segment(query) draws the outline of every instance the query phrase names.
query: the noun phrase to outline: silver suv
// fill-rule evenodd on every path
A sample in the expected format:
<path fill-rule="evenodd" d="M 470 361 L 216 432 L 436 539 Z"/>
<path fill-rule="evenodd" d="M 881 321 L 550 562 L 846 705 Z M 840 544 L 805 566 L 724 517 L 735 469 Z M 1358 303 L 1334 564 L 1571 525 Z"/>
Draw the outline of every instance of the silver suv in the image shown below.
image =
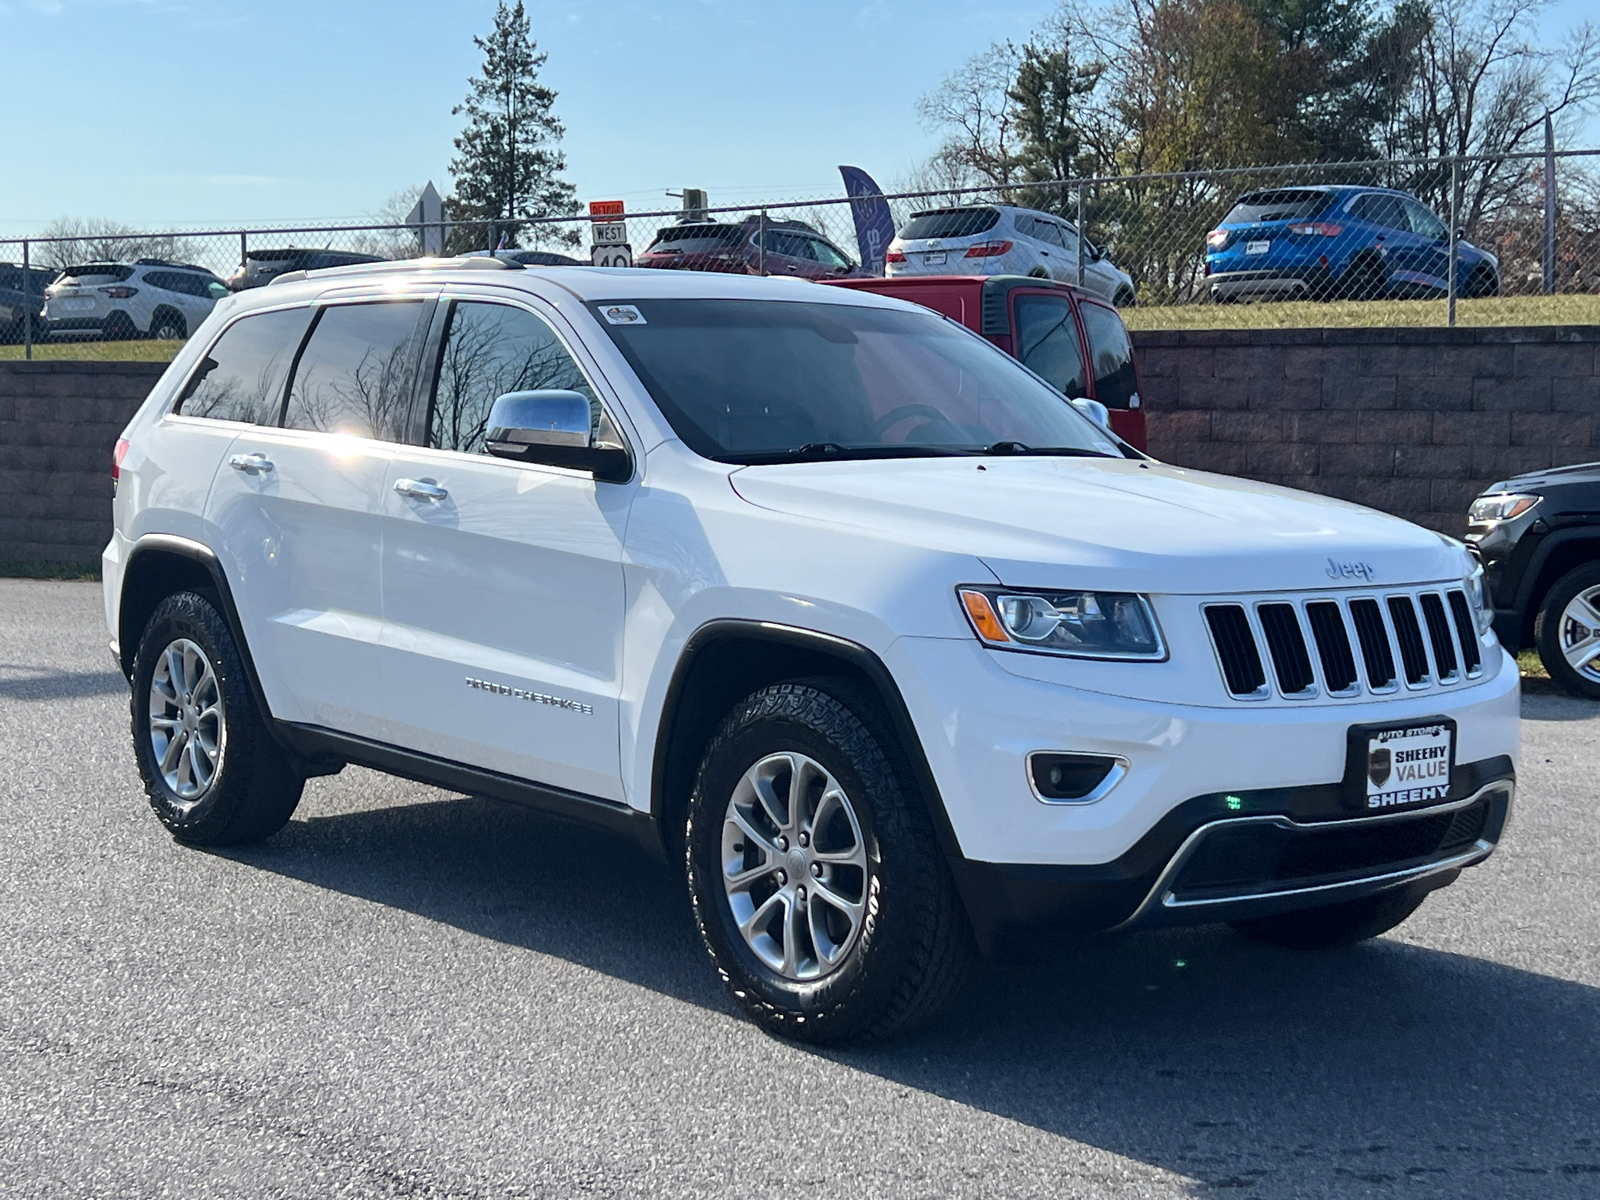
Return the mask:
<path fill-rule="evenodd" d="M 102 262 L 70 267 L 45 291 L 43 317 L 48 333 L 94 333 L 109 341 L 141 336 L 169 340 L 183 340 L 209 316 L 217 301 L 230 293 L 221 279 L 207 268 L 152 259 L 141 259 L 131 263 Z"/>

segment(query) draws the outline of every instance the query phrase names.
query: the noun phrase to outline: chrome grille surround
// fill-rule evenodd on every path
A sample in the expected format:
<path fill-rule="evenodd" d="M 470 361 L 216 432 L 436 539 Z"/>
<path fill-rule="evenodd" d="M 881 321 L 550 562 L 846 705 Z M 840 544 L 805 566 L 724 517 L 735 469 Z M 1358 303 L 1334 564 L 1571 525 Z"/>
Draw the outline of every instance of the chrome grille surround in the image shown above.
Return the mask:
<path fill-rule="evenodd" d="M 1483 677 L 1486 659 L 1460 586 L 1429 584 L 1398 588 L 1209 598 L 1200 602 L 1202 621 L 1214 652 L 1224 692 L 1234 701 L 1290 700 L 1345 700 L 1446 691 Z M 1264 683 L 1249 693 L 1230 692 L 1223 650 L 1215 636 L 1220 623 L 1212 610 L 1229 610 L 1234 626 L 1242 614 L 1263 668 Z M 1329 688 L 1327 663 L 1355 662 L 1356 679 L 1341 689 Z M 1281 681 L 1305 666 L 1301 654 L 1310 661 L 1311 683 L 1297 691 L 1285 691 Z M 1397 623 L 1409 611 L 1415 622 L 1416 640 L 1408 647 L 1402 636 L 1411 632 Z M 1392 663 L 1392 677 L 1386 680 L 1373 678 L 1373 663 Z M 1413 682 L 1406 664 L 1414 664 L 1420 647 L 1421 676 Z M 1292 612 L 1299 632 L 1284 622 L 1285 608 Z M 1359 622 L 1351 606 L 1365 601 Z M 1271 621 L 1271 631 L 1261 618 L 1264 607 Z M 1370 642 L 1381 630 L 1382 643 Z M 1287 653 L 1293 662 L 1279 661 Z M 1310 609 L 1319 610 L 1314 622 Z"/>

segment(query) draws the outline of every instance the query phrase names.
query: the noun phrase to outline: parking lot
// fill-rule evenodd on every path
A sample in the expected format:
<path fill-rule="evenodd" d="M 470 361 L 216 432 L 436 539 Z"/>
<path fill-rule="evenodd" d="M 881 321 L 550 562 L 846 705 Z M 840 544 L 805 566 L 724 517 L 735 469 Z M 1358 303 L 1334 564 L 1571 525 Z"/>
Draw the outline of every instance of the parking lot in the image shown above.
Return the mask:
<path fill-rule="evenodd" d="M 1247 944 L 1221 927 L 1147 934 L 1063 948 L 1035 967 L 984 967 L 947 1019 L 911 1039 L 868 1050 L 821 1053 L 772 1041 L 735 1016 L 696 942 L 676 874 L 628 846 L 502 803 L 456 796 L 355 769 L 311 783 L 293 824 L 264 846 L 219 855 L 177 847 L 148 813 L 127 748 L 127 691 L 106 654 L 98 585 L 0 580 L 0 896 L 0 1194 L 22 1196 L 1152 1196 L 1593 1196 L 1600 1193 L 1600 791 L 1600 707 L 1550 694 L 1526 697 L 1520 805 L 1502 850 L 1382 941 L 1328 955 L 1303 955 Z"/>

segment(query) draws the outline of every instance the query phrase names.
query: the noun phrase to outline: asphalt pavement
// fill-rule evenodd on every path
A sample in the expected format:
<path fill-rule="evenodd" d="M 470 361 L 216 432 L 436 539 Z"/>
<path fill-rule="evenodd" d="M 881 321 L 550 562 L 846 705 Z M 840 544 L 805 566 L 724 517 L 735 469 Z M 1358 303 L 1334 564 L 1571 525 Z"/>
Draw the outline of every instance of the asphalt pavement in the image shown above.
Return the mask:
<path fill-rule="evenodd" d="M 0 580 L 0 1195 L 25 1197 L 666 1196 L 771 1197 L 1600 1197 L 1600 706 L 1547 694 L 1524 698 L 1525 755 L 1518 809 L 1502 849 L 1388 937 L 1347 951 L 1306 955 L 1247 944 L 1222 927 L 1144 934 L 1062 949 L 1038 967 L 985 967 L 941 1024 L 878 1049 L 822 1053 L 771 1040 L 737 1017 L 697 945 L 675 873 L 626 844 L 493 801 L 457 796 L 357 769 L 311 782 L 293 823 L 266 845 L 214 854 L 175 845 L 145 806 L 128 748 L 127 688 L 108 658 L 98 585 Z"/>

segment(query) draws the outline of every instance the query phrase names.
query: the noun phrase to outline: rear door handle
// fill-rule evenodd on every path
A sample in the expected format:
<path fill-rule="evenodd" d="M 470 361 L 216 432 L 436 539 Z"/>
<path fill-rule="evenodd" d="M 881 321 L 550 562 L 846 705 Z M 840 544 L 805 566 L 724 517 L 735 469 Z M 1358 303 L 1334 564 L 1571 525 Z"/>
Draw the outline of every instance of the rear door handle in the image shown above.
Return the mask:
<path fill-rule="evenodd" d="M 249 454 L 236 454 L 230 457 L 229 462 L 230 467 L 247 475 L 256 476 L 271 473 L 274 469 L 274 464 L 262 454 L 257 453 Z"/>
<path fill-rule="evenodd" d="M 402 478 L 394 482 L 394 491 L 408 498 L 432 501 L 442 501 L 448 497 L 448 491 L 431 480 L 417 480 Z"/>

